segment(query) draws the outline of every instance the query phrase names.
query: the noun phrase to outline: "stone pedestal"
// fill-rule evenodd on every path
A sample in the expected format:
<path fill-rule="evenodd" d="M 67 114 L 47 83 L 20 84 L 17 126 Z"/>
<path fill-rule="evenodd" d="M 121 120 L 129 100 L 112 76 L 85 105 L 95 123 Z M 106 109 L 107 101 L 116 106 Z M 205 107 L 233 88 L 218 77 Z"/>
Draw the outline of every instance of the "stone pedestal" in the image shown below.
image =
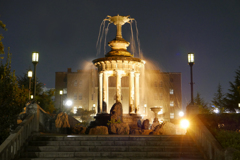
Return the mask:
<path fill-rule="evenodd" d="M 108 121 L 112 120 L 111 119 L 111 115 L 106 113 L 101 113 L 103 114 L 98 114 L 93 118 L 97 119 L 93 122 L 96 123 L 93 125 L 100 126 L 107 126 Z M 138 120 L 141 120 L 142 118 L 142 116 L 137 114 L 123 114 L 122 119 L 123 119 L 123 123 L 125 123 L 129 125 L 137 125 Z"/>
<path fill-rule="evenodd" d="M 154 118 L 153 124 L 154 123 L 159 123 L 158 118 Z"/>
<path fill-rule="evenodd" d="M 138 120 L 141 120 L 142 118 L 142 116 L 138 114 L 123 114 L 123 122 L 128 124 L 129 125 L 137 125 Z"/>

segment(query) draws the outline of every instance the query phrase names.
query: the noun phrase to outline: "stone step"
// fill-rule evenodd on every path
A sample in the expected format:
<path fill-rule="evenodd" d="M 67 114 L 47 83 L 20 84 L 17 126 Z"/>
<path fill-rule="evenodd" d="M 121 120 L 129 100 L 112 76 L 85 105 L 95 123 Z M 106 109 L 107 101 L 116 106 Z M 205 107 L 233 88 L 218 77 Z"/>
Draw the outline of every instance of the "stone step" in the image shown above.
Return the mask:
<path fill-rule="evenodd" d="M 93 158 L 118 158 L 202 158 L 202 156 L 196 152 L 195 153 L 187 152 L 180 152 L 182 153 L 176 152 L 26 152 L 21 155 L 22 158 L 79 158 L 88 158 L 86 157 Z"/>
<path fill-rule="evenodd" d="M 83 158 L 22 158 L 18 160 L 141 160 L 141 159 L 143 160 L 143 158 L 92 158 L 86 157 L 88 158 L 81 157 Z M 193 158 L 195 159 L 191 158 L 144 158 L 144 160 L 205 160 L 202 158 Z"/>
<path fill-rule="evenodd" d="M 64 135 L 53 136 L 45 135 L 43 136 L 37 136 L 32 138 L 28 145 L 25 149 L 25 152 L 21 153 L 21 160 L 121 160 L 137 160 L 141 159 L 152 160 L 203 160 L 203 156 L 200 154 L 192 140 L 187 136 L 145 136 L 113 135 L 109 135 L 105 136 L 101 135 L 72 135 L 68 136 Z"/>
<path fill-rule="evenodd" d="M 188 146 L 181 146 L 177 145 L 179 146 L 110 146 L 112 147 L 106 146 L 28 146 L 26 149 L 27 152 L 40 152 L 38 151 L 45 152 L 172 152 L 195 152 L 198 150 L 194 147 L 189 148 Z"/>
<path fill-rule="evenodd" d="M 91 136 L 85 135 L 87 136 L 82 135 L 84 136 L 43 136 L 33 137 L 33 140 L 36 141 L 147 141 L 145 140 L 152 141 L 169 141 L 184 140 L 186 141 L 190 140 L 188 136 L 181 135 L 177 136 L 133 136 L 116 136 L 94 136 L 96 135 Z"/>
<path fill-rule="evenodd" d="M 29 145 L 34 146 L 73 146 L 174 146 L 178 145 L 187 146 L 192 145 L 194 144 L 189 142 L 191 141 L 31 141 L 30 140 Z"/>

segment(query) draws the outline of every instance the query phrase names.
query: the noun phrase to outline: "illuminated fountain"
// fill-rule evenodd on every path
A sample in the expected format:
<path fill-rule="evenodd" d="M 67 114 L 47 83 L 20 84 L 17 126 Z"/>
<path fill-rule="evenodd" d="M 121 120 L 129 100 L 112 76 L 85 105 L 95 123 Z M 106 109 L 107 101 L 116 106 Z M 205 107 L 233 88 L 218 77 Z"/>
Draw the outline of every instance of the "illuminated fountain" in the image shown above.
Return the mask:
<path fill-rule="evenodd" d="M 161 110 L 161 108 L 159 107 L 152 107 L 151 109 L 150 107 L 151 111 L 153 111 L 155 115 L 153 123 L 154 122 L 159 122 L 158 119 L 158 112 L 162 111 Z"/>
<path fill-rule="evenodd" d="M 93 60 L 93 64 L 98 68 L 98 78 L 99 82 L 98 93 L 99 97 L 98 98 L 98 113 L 96 117 L 96 120 L 100 119 L 104 119 L 105 116 L 107 120 L 109 116 L 108 112 L 111 107 L 108 100 L 109 94 L 108 84 L 109 82 L 109 77 L 113 76 L 116 77 L 116 102 L 121 102 L 121 78 L 126 76 L 129 77 L 129 114 L 123 116 L 123 121 L 131 123 L 132 119 L 137 120 L 142 118 L 138 115 L 139 111 L 139 99 L 140 95 L 139 86 L 140 70 L 144 65 L 144 61 L 138 58 L 133 57 L 131 53 L 127 51 L 127 47 L 131 44 L 125 40 L 122 36 L 122 27 L 125 23 L 129 23 L 134 19 L 127 16 L 120 16 L 118 15 L 113 17 L 109 16 L 104 20 L 110 22 L 108 23 L 113 23 L 117 28 L 116 38 L 109 42 L 108 45 L 112 48 L 104 57 Z"/>

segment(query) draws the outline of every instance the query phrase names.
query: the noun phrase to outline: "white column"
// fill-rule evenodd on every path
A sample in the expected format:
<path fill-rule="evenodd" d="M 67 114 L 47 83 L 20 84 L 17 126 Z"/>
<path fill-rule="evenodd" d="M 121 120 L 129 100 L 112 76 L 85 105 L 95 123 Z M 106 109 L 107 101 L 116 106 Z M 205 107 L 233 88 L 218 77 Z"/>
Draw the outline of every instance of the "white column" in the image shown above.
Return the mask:
<path fill-rule="evenodd" d="M 99 89 L 98 87 L 99 93 L 99 103 L 98 107 L 99 105 L 98 112 L 98 113 L 102 113 L 102 107 L 103 101 L 102 96 L 103 98 L 102 91 L 102 86 L 103 88 L 102 80 L 103 74 L 101 71 L 99 74 Z"/>
<path fill-rule="evenodd" d="M 116 102 L 121 102 L 121 78 L 122 76 L 120 71 L 116 71 Z"/>
<path fill-rule="evenodd" d="M 129 114 L 132 113 L 134 113 L 134 103 L 133 105 L 134 99 L 134 71 L 130 71 L 129 80 Z"/>
<path fill-rule="evenodd" d="M 139 110 L 139 77 L 140 73 L 135 73 L 135 99 L 134 97 L 135 103 L 134 102 L 135 106 L 134 104 L 135 107 L 135 113 L 137 114 Z"/>
<path fill-rule="evenodd" d="M 106 107 L 107 108 L 103 108 L 102 112 L 103 112 L 107 113 L 108 101 L 108 76 L 107 72 L 104 72 L 103 75 L 103 102 Z"/>

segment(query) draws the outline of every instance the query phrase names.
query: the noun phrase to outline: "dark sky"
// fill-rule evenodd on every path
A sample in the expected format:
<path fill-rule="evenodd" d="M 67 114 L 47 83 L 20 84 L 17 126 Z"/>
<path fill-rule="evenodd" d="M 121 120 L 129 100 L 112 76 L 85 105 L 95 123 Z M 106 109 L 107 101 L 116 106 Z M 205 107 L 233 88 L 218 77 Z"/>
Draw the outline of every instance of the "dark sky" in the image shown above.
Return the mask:
<path fill-rule="evenodd" d="M 191 52 L 195 52 L 195 65 L 193 66 L 194 92 L 194 96 L 198 91 L 207 102 L 211 101 L 219 83 L 222 85 L 225 94 L 229 88 L 229 82 L 234 80 L 235 72 L 240 65 L 240 58 L 239 54 L 240 48 L 240 0 L 226 0 L 193 0 L 122 0 L 117 1 L 97 0 L 8 0 L 0 0 L 0 19 L 7 25 L 8 31 L 0 31 L 4 35 L 3 43 L 7 52 L 6 48 L 10 46 L 12 55 L 12 68 L 16 70 L 16 75 L 23 75 L 29 67 L 33 68 L 31 61 L 31 52 L 38 51 L 40 55 L 39 63 L 37 66 L 37 77 L 48 87 L 53 88 L 55 85 L 55 72 L 64 71 L 71 67 L 73 71 L 81 68 L 86 61 L 90 62 L 97 57 L 96 43 L 101 22 L 108 15 L 114 16 L 118 14 L 123 15 L 129 15 L 137 20 L 141 49 L 145 57 L 158 63 L 162 71 L 171 72 L 182 72 L 182 98 L 184 107 L 190 100 L 190 68 L 187 63 L 187 53 Z M 125 39 L 129 41 L 130 34 L 128 24 L 126 24 L 126 35 L 123 35 Z M 115 26 L 109 25 L 109 32 L 115 31 Z M 114 38 L 110 33 L 107 41 Z M 111 48 L 107 47 L 107 51 Z M 102 51 L 101 56 L 104 55 Z"/>

